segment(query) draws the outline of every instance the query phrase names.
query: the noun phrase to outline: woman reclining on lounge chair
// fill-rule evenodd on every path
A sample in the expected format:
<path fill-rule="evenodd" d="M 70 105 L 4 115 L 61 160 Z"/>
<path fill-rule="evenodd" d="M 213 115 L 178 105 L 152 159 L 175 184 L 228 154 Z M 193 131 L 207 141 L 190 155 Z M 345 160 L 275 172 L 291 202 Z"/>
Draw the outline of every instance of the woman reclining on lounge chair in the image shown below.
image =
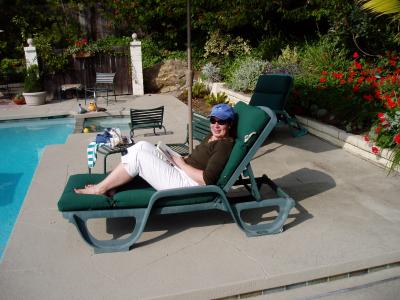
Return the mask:
<path fill-rule="evenodd" d="M 161 190 L 211 184 L 215 184 L 225 166 L 233 146 L 234 141 L 231 128 L 234 122 L 234 111 L 228 104 L 218 104 L 213 107 L 210 116 L 210 124 L 211 134 L 204 139 L 194 150 L 192 154 L 185 158 L 172 156 L 177 168 L 161 159 L 157 155 L 155 146 L 145 141 L 141 141 L 130 147 L 126 155 L 121 157 L 121 163 L 102 181 L 95 185 L 88 185 L 82 189 L 75 189 L 75 193 L 86 194 L 94 194 L 101 195 L 109 193 L 116 188 L 128 182 L 138 175 L 148 182 L 151 186 L 157 190 Z"/>

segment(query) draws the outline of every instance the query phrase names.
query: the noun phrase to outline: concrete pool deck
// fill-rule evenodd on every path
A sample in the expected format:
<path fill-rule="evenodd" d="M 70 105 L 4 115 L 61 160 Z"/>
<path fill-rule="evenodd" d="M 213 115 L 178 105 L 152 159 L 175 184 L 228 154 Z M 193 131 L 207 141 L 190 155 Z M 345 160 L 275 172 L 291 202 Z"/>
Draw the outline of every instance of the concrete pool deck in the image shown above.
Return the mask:
<path fill-rule="evenodd" d="M 93 140 L 95 134 L 72 134 L 64 145 L 51 145 L 46 148 L 36 171 L 0 266 L 0 299 L 155 299 L 203 299 L 256 297 L 262 299 L 391 299 L 400 293 L 400 176 L 386 176 L 386 170 L 311 135 L 293 139 L 285 128 L 277 128 L 256 155 L 252 163 L 256 176 L 265 173 L 296 200 L 296 207 L 291 213 L 283 233 L 275 235 L 247 238 L 225 213 L 209 212 L 152 217 L 139 241 L 131 251 L 122 253 L 96 254 L 83 242 L 74 226 L 63 219 L 56 207 L 69 174 L 87 173 L 85 151 L 88 142 Z M 186 135 L 187 107 L 172 96 L 158 95 L 146 95 L 135 99 L 131 96 L 120 97 L 118 102 L 108 104 L 108 113 L 123 113 L 131 107 L 141 108 L 165 105 L 165 127 L 174 134 L 162 136 L 142 136 L 150 131 L 142 130 L 137 138 L 155 142 L 160 139 L 170 142 L 183 141 Z M 70 114 L 78 109 L 75 99 L 36 107 L 20 106 L 0 107 L 0 120 L 17 118 Z M 126 234 L 132 224 L 123 219 L 118 222 L 96 220 L 89 225 L 97 236 L 119 237 Z M 102 163 L 100 158 L 94 172 L 102 173 Z M 115 154 L 109 161 L 110 167 L 119 161 Z M 262 193 L 266 195 L 270 192 L 265 189 Z"/>

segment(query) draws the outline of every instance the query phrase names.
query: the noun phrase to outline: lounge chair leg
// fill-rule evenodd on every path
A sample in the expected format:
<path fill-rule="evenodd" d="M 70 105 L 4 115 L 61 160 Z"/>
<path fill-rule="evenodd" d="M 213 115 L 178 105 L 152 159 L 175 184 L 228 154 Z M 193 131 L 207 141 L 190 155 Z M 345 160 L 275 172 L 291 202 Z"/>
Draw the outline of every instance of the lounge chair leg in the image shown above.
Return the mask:
<path fill-rule="evenodd" d="M 289 127 L 290 132 L 293 137 L 300 137 L 308 133 L 308 131 L 306 128 L 302 127 L 298 121 L 295 117 L 291 117 L 286 111 L 282 111 L 282 117 L 284 121 Z"/>
<path fill-rule="evenodd" d="M 283 231 L 283 226 L 288 217 L 290 211 L 295 205 L 294 199 L 289 198 L 277 198 L 273 199 L 262 200 L 257 202 L 247 202 L 234 204 L 232 208 L 238 224 L 241 229 L 245 232 L 247 236 L 256 236 L 270 234 L 274 234 L 279 233 Z M 270 223 L 257 224 L 253 225 L 245 222 L 241 217 L 241 213 L 246 210 L 258 208 L 262 208 L 265 207 L 279 207 L 278 215 L 275 220 Z"/>
<path fill-rule="evenodd" d="M 147 219 L 146 208 L 142 209 L 128 210 L 94 211 L 88 212 L 83 211 L 81 212 L 64 212 L 62 215 L 75 225 L 85 242 L 94 248 L 94 253 L 105 253 L 121 251 L 128 251 L 130 248 L 140 236 L 144 228 L 144 224 Z M 90 233 L 87 227 L 87 220 L 94 218 L 118 218 L 121 217 L 131 217 L 135 219 L 135 227 L 131 234 L 126 239 L 112 240 L 98 240 Z"/>

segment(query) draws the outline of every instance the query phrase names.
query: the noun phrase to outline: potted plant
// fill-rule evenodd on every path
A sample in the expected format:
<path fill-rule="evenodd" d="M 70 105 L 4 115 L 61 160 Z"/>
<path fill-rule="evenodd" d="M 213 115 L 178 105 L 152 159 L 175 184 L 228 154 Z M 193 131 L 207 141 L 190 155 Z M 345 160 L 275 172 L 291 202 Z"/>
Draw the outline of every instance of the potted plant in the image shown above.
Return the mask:
<path fill-rule="evenodd" d="M 37 65 L 32 65 L 27 68 L 24 84 L 24 91 L 23 95 L 25 99 L 26 105 L 40 105 L 45 104 L 46 95 L 46 91 L 43 91 L 42 84 L 39 74 Z"/>
<path fill-rule="evenodd" d="M 15 104 L 20 105 L 26 104 L 24 96 L 23 97 L 22 93 L 19 93 L 15 95 L 12 99 L 12 100 Z"/>

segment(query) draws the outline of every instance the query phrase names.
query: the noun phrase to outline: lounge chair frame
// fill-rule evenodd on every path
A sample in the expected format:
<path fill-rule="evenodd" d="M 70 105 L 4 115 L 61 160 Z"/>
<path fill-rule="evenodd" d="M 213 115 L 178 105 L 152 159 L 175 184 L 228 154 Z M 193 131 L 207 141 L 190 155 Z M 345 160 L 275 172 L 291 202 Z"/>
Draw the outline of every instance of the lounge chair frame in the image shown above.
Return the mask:
<path fill-rule="evenodd" d="M 85 241 L 94 248 L 95 253 L 122 251 L 128 251 L 138 239 L 143 231 L 150 214 L 170 214 L 210 210 L 220 210 L 229 213 L 238 226 L 249 236 L 256 236 L 281 232 L 290 211 L 295 205 L 295 201 L 265 175 L 259 178 L 255 178 L 250 164 L 252 158 L 276 124 L 277 120 L 274 112 L 267 107 L 260 107 L 267 113 L 271 119 L 241 161 L 230 178 L 222 188 L 216 185 L 210 185 L 158 191 L 153 194 L 146 208 L 132 208 L 82 211 L 66 211 L 62 213 L 64 217 L 74 224 Z M 135 227 L 130 235 L 126 239 L 110 240 L 97 240 L 89 231 L 86 224 L 89 219 L 102 218 L 119 218 L 122 217 L 131 217 L 135 219 Z M 272 223 L 250 224 L 245 222 L 240 214 L 244 211 L 263 207 L 279 208 L 278 215 Z M 188 197 L 202 195 L 214 195 L 213 201 L 203 203 L 175 206 L 155 206 L 156 203 L 162 199 L 184 195 Z M 253 199 L 249 201 L 234 203 L 227 198 L 227 192 L 235 185 L 242 185 L 249 189 Z M 262 183 L 268 184 L 276 194 L 277 198 L 267 199 L 262 199 L 259 188 Z M 249 178 L 243 179 L 242 175 Z"/>

